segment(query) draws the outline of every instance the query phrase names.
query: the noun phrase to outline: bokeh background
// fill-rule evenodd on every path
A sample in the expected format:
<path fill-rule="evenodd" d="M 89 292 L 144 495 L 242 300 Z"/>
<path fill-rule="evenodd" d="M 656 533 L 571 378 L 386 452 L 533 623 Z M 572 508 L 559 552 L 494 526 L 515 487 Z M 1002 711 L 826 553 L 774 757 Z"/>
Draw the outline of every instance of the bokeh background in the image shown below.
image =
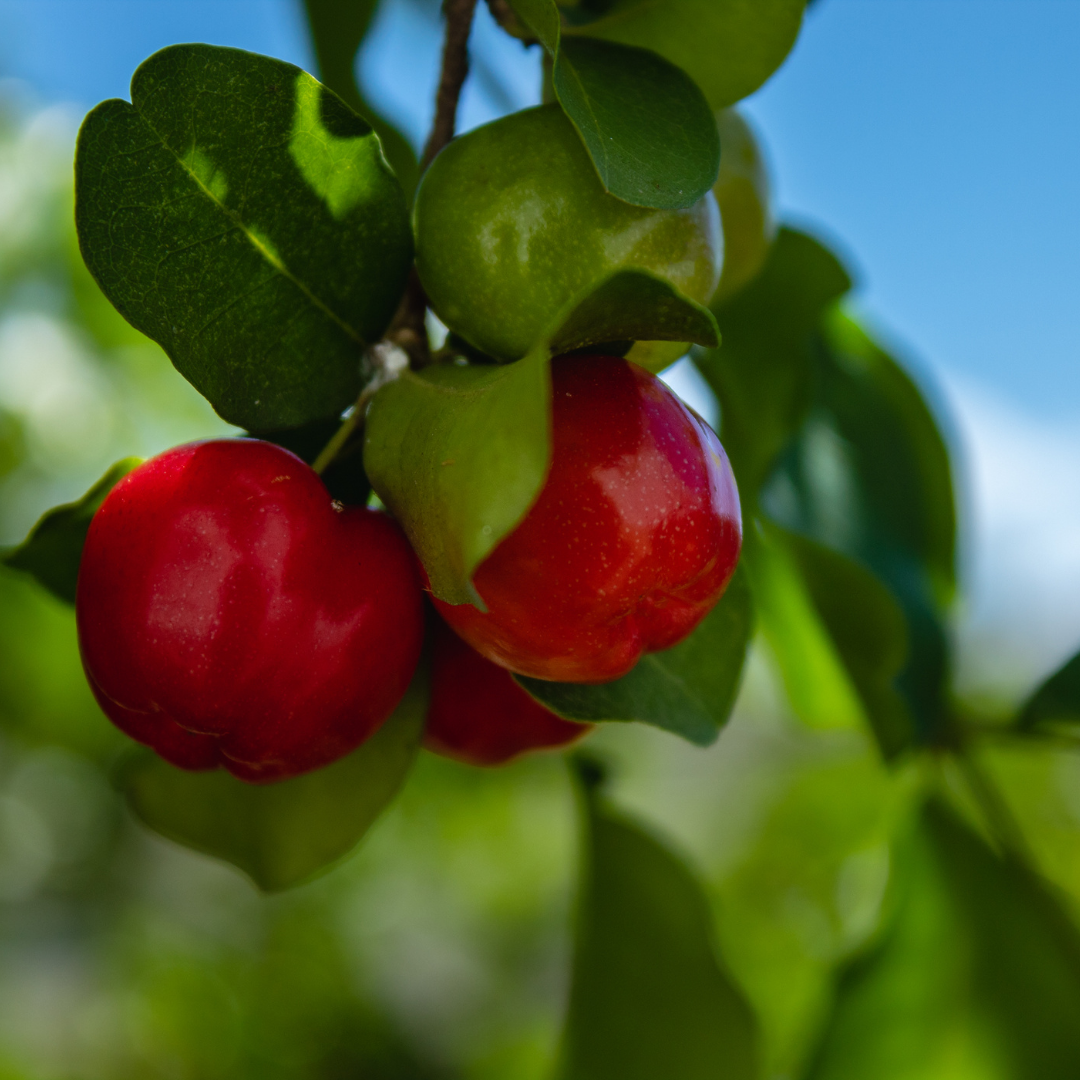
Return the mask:
<path fill-rule="evenodd" d="M 156 839 L 132 823 L 108 783 L 119 742 L 82 685 L 70 613 L 31 582 L 0 571 L 0 1080 L 253 1077 L 542 1079 L 550 1068 L 566 984 L 567 922 L 575 871 L 574 813 L 561 760 L 546 756 L 487 773 L 424 756 L 405 792 L 352 860 L 314 884 L 267 901 L 235 871 Z M 1077 331 L 1080 145 L 1080 6 L 1072 0 L 818 0 L 788 64 L 744 106 L 766 141 L 782 214 L 844 251 L 860 282 L 853 306 L 906 360 L 933 401 L 952 442 L 962 506 L 963 597 L 955 621 L 960 691 L 992 711 L 1014 702 L 1080 644 L 1080 361 Z M 116 317 L 81 266 L 70 224 L 72 144 L 82 113 L 102 98 L 125 95 L 133 68 L 160 46 L 198 40 L 272 54 L 310 68 L 312 56 L 299 0 L 0 0 L 0 545 L 19 541 L 43 509 L 80 494 L 114 460 L 227 429 L 157 350 Z M 772 1078 L 795 1077 L 828 998 L 830 972 L 873 932 L 889 882 L 889 825 L 905 804 L 905 779 L 888 776 L 860 732 L 800 730 L 777 691 L 766 654 L 755 651 L 735 719 L 716 746 L 703 753 L 653 730 L 603 732 L 594 741 L 617 764 L 616 796 L 681 849 L 709 882 L 725 957 L 763 1017 Z M 356 66 L 366 96 L 420 146 L 431 116 L 441 27 L 434 0 L 384 0 Z M 1012 751 L 998 762 L 1052 877 L 1080 898 L 1080 760 L 1048 751 Z M 497 30 L 480 4 L 461 129 L 539 100 L 539 58 Z M 716 408 L 685 365 L 670 380 L 706 414 Z"/>

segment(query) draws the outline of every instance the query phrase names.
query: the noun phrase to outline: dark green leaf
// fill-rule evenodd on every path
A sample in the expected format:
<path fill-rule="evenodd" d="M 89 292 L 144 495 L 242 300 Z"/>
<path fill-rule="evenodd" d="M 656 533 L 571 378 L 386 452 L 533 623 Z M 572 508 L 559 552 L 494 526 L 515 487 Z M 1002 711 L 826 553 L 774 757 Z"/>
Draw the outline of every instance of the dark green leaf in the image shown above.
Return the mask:
<path fill-rule="evenodd" d="M 754 614 L 745 574 L 739 569 L 718 605 L 689 637 L 671 649 L 645 655 L 630 673 L 615 682 L 598 685 L 556 683 L 519 676 L 514 677 L 536 699 L 565 718 L 582 721 L 640 721 L 674 732 L 701 746 L 711 744 L 727 721 L 738 689 L 747 647 L 753 628 Z"/>
<path fill-rule="evenodd" d="M 956 510 L 949 451 L 937 421 L 923 393 L 899 363 L 866 334 L 859 325 L 839 311 L 833 311 L 825 321 L 828 350 L 821 396 L 841 436 L 854 448 L 856 466 L 873 534 L 914 554 L 928 570 L 937 596 L 943 604 L 951 598 L 955 585 Z"/>
<path fill-rule="evenodd" d="M 810 236 L 788 228 L 781 228 L 767 263 L 757 278 L 716 312 L 723 343 L 717 351 L 694 350 L 693 359 L 721 401 L 721 437 L 737 477 L 745 516 L 752 515 L 758 491 L 773 462 L 803 420 L 811 400 L 814 362 L 813 339 L 824 311 L 850 288 L 851 280 L 835 256 Z"/>
<path fill-rule="evenodd" d="M 855 561 L 797 534 L 787 533 L 781 539 L 793 557 L 816 610 L 828 632 L 860 698 L 872 728 L 885 755 L 893 758 L 912 742 L 912 724 L 906 705 L 894 682 L 904 666 L 908 650 L 908 633 L 903 611 L 883 583 Z"/>
<path fill-rule="evenodd" d="M 362 443 L 358 441 L 347 444 L 320 476 L 332 497 L 347 505 L 365 505 L 372 490 L 362 465 Z M 257 437 L 288 449 L 310 465 L 314 462 L 341 425 L 339 419 L 312 422 L 300 428 L 263 434 Z"/>
<path fill-rule="evenodd" d="M 402 786 L 419 748 L 428 701 L 427 672 L 423 662 L 403 700 L 381 728 L 355 751 L 331 765 L 295 778 L 268 785 L 247 785 L 223 770 L 190 773 L 174 767 L 149 752 L 139 752 L 121 773 L 121 784 L 133 813 L 149 828 L 178 843 L 229 862 L 248 874 L 263 891 L 277 891 L 300 883 L 327 868 L 351 851 Z"/>
<path fill-rule="evenodd" d="M 572 33 L 652 49 L 685 71 L 699 85 L 712 108 L 727 107 L 756 90 L 781 64 L 798 37 L 805 0 L 662 0 L 613 0 L 598 19 L 564 30 L 564 39 Z"/>
<path fill-rule="evenodd" d="M 798 564 L 777 529 L 756 527 L 745 532 L 742 559 L 750 582 L 757 619 L 783 681 L 791 706 L 802 722 L 815 729 L 860 729 L 865 726 L 866 714 L 852 677 L 816 605 Z"/>
<path fill-rule="evenodd" d="M 185 44 L 160 51 L 139 67 L 132 81 L 132 102 L 111 99 L 90 112 L 80 132 L 76 158 L 76 218 L 83 257 L 104 292 L 132 324 L 160 343 L 175 364 L 227 420 L 257 432 L 291 427 L 339 413 L 356 397 L 364 381 L 363 347 L 379 339 L 398 303 L 411 260 L 411 234 L 404 194 L 385 163 L 377 136 L 339 98 L 293 65 L 231 49 Z"/>
<path fill-rule="evenodd" d="M 559 1080 L 753 1080 L 760 1075 L 757 1023 L 745 999 L 716 958 L 711 908 L 701 886 L 683 863 L 636 826 L 611 814 L 590 795 L 587 799 L 585 861 L 577 921 L 570 1001 L 563 1042 Z"/>
<path fill-rule="evenodd" d="M 918 831 L 897 849 L 894 875 L 895 915 L 878 945 L 845 969 L 839 982 L 836 1005 L 807 1080 L 908 1080 L 913 1077 L 1031 1080 L 1068 1080 L 1080 1074 L 1080 942 L 1076 927 L 1047 886 L 1015 862 L 999 857 L 946 807 L 934 801 L 924 810 Z"/>
<path fill-rule="evenodd" d="M 381 142 L 388 161 L 410 199 L 419 178 L 417 158 L 409 143 L 399 130 L 378 114 L 362 96 L 355 79 L 355 62 L 358 49 L 369 29 L 378 0 L 305 0 L 305 7 L 321 81 L 333 91 L 355 111 L 369 120 Z"/>
<path fill-rule="evenodd" d="M 1017 725 L 1023 729 L 1032 730 L 1062 722 L 1072 724 L 1080 720 L 1080 653 L 1069 660 L 1037 689 L 1022 708 L 1017 719 Z"/>
<path fill-rule="evenodd" d="M 658 208 L 689 208 L 710 190 L 717 178 L 720 156 L 719 134 L 712 110 L 698 86 L 685 72 L 647 47 L 648 42 L 618 44 L 614 42 L 560 37 L 559 13 L 553 0 L 514 0 L 512 7 L 554 58 L 552 85 L 558 101 L 576 127 L 607 191 L 630 204 Z"/>
<path fill-rule="evenodd" d="M 584 299 L 578 302 L 551 341 L 551 351 L 557 353 L 599 343 L 642 340 L 671 341 L 689 341 L 706 346 L 720 344 L 715 316 L 708 309 L 685 296 L 669 283 L 642 270 L 622 270 L 610 277 Z"/>
<path fill-rule="evenodd" d="M 554 0 L 509 0 L 510 6 L 552 56 L 556 53 L 560 38 L 560 16 Z"/>
<path fill-rule="evenodd" d="M 649 338 L 711 338 L 716 331 L 710 313 L 650 274 L 633 270 L 618 272 L 589 293 L 569 303 L 541 342 L 524 359 L 505 366 L 443 364 L 404 374 L 376 394 L 366 421 L 364 464 L 374 490 L 401 523 L 427 571 L 433 593 L 450 603 L 482 603 L 470 580 L 477 567 L 523 518 L 544 483 L 550 460 L 550 352 L 629 337 L 647 328 Z"/>
<path fill-rule="evenodd" d="M 141 463 L 141 459 L 129 458 L 116 463 L 78 502 L 63 505 L 47 512 L 34 527 L 24 543 L 0 557 L 0 562 L 12 568 L 30 573 L 42 585 L 61 600 L 74 605 L 79 566 L 90 521 L 113 487 L 128 473 Z"/>
<path fill-rule="evenodd" d="M 556 96 L 582 137 L 603 184 L 610 193 L 631 204 L 659 208 L 690 207 L 709 191 L 717 179 L 720 157 L 719 133 L 712 111 L 698 87 L 684 72 L 649 50 L 602 41 L 563 39 L 555 60 L 553 82 Z"/>
<path fill-rule="evenodd" d="M 836 310 L 826 316 L 823 341 L 815 356 L 814 402 L 807 422 L 782 455 L 761 496 L 761 505 L 774 519 L 860 561 L 885 582 L 903 607 L 909 626 L 910 656 L 898 683 L 907 697 L 915 725 L 911 732 L 923 741 L 939 741 L 948 722 L 946 705 L 949 653 L 940 610 L 954 591 L 955 510 L 948 449 L 926 402 L 908 375 L 853 322 Z"/>

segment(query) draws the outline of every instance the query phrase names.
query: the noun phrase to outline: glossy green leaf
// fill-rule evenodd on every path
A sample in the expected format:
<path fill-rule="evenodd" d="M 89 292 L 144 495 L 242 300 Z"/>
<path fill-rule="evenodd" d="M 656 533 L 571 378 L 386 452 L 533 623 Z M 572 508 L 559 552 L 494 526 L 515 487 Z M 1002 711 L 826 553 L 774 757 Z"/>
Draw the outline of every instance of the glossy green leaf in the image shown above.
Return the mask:
<path fill-rule="evenodd" d="M 758 492 L 774 461 L 804 419 L 812 398 L 814 365 L 814 339 L 824 311 L 849 289 L 852 281 L 836 257 L 812 237 L 789 228 L 781 228 L 766 264 L 755 280 L 716 312 L 722 338 L 721 348 L 709 351 L 695 350 L 691 356 L 721 401 L 721 437 L 737 477 L 745 516 L 752 515 Z"/>
<path fill-rule="evenodd" d="M 706 194 L 717 179 L 720 157 L 719 133 L 712 112 L 700 90 L 685 73 L 650 50 L 602 41 L 563 38 L 554 64 L 553 83 L 557 98 L 581 135 L 606 190 L 626 202 L 645 207 L 688 208 Z"/>
<path fill-rule="evenodd" d="M 141 458 L 127 458 L 112 466 L 98 482 L 79 500 L 50 510 L 36 524 L 23 544 L 0 556 L 0 564 L 31 574 L 37 581 L 61 600 L 74 605 L 79 566 L 90 521 L 116 483 L 141 463 Z"/>
<path fill-rule="evenodd" d="M 1080 942 L 1076 926 L 1047 887 L 1016 863 L 998 856 L 944 805 L 934 801 L 924 811 L 917 831 L 897 847 L 894 871 L 894 915 L 876 946 L 849 965 L 840 976 L 835 1007 L 806 1080 L 909 1080 L 913 1077 L 955 1080 L 1064 1080 L 1080 1075 Z"/>
<path fill-rule="evenodd" d="M 737 693 L 748 644 L 753 629 L 754 613 L 745 574 L 739 569 L 718 605 L 684 641 L 670 649 L 645 655 L 628 675 L 613 682 L 597 685 L 558 683 L 518 676 L 514 677 L 536 699 L 566 719 L 582 721 L 639 721 L 673 732 L 699 745 L 711 745 L 728 719 Z"/>
<path fill-rule="evenodd" d="M 712 108 L 726 107 L 751 94 L 779 67 L 791 49 L 799 33 L 805 0 L 616 0 L 602 5 L 581 5 L 601 8 L 600 17 L 564 29 L 564 36 L 581 35 L 652 49 L 684 70 L 698 84 Z M 566 12 L 569 18 L 575 8 L 568 6 Z"/>
<path fill-rule="evenodd" d="M 418 163 L 415 153 L 404 135 L 376 111 L 360 92 L 355 76 L 355 63 L 358 50 L 369 29 L 379 0 L 305 0 L 305 8 L 321 81 L 339 96 L 357 113 L 369 120 L 380 140 L 387 159 L 410 198 L 419 178 Z"/>
<path fill-rule="evenodd" d="M 202 45 L 178 45 L 160 51 L 140 66 L 132 80 L 132 103 L 111 99 L 91 111 L 80 130 L 76 156 L 76 219 L 83 257 L 102 290 L 134 326 L 158 342 L 179 369 L 227 420 L 254 431 L 289 428 L 339 413 L 356 397 L 365 380 L 364 347 L 380 338 L 397 306 L 411 261 L 412 240 L 404 194 L 386 163 L 375 132 L 331 92 L 293 65 L 235 50 Z"/>
<path fill-rule="evenodd" d="M 1017 721 L 1019 728 L 1030 730 L 1047 727 L 1060 723 L 1073 725 L 1080 721 L 1080 654 L 1076 654 L 1038 687 L 1021 709 Z"/>
<path fill-rule="evenodd" d="M 224 771 L 188 772 L 174 767 L 151 753 L 141 751 L 122 769 L 120 782 L 132 811 L 150 829 L 180 844 L 229 862 L 247 874 L 263 891 L 277 891 L 300 883 L 334 864 L 353 849 L 402 786 L 419 749 L 428 702 L 427 670 L 424 662 L 395 712 L 373 736 L 349 755 L 322 769 L 270 785 L 248 785 Z"/>
<path fill-rule="evenodd" d="M 560 16 L 553 0 L 514 0 L 512 7 L 553 57 L 552 84 L 555 96 L 580 135 L 607 191 L 633 205 L 658 208 L 689 208 L 710 190 L 717 178 L 720 156 L 719 134 L 711 108 L 698 86 L 685 72 L 642 43 L 631 44 L 560 37 Z"/>
<path fill-rule="evenodd" d="M 746 1000 L 718 960 L 715 949 L 712 911 L 703 889 L 688 868 L 667 849 L 635 825 L 611 813 L 591 792 L 586 798 L 586 829 L 583 876 L 577 918 L 571 989 L 558 1078 L 564 1080 L 752 1080 L 760 1076 L 757 1024 Z"/>
<path fill-rule="evenodd" d="M 551 352 L 558 353 L 604 342 L 645 340 L 668 341 L 689 341 L 705 346 L 719 345 L 719 334 L 715 317 L 708 309 L 682 294 L 671 284 L 645 271 L 629 269 L 617 272 L 601 284 L 589 295 L 575 304 L 550 342 Z"/>
<path fill-rule="evenodd" d="M 631 338 L 641 331 L 655 339 L 713 338 L 716 327 L 709 313 L 662 281 L 640 270 L 619 271 L 591 292 L 569 303 L 545 338 L 524 359 L 504 366 L 443 364 L 404 374 L 375 395 L 366 422 L 364 465 L 375 491 L 402 525 L 428 574 L 433 593 L 450 603 L 482 603 L 470 579 L 478 566 L 524 517 L 544 482 L 550 461 L 550 353 L 591 344 Z"/>

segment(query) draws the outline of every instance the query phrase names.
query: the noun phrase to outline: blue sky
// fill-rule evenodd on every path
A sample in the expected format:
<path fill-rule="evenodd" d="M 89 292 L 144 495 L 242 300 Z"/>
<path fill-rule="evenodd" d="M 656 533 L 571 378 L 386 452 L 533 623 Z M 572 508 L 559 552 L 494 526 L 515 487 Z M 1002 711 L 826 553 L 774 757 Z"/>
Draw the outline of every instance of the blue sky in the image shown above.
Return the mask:
<path fill-rule="evenodd" d="M 963 612 L 961 647 L 980 658 L 978 680 L 997 669 L 1009 684 L 1045 670 L 1080 642 L 1080 272 L 1080 2 L 1076 0 L 819 0 L 786 67 L 746 104 L 766 139 L 784 216 L 822 232 L 845 252 L 860 281 L 857 304 L 897 345 L 951 413 L 965 509 L 965 564 L 971 598 Z M 21 79 L 43 104 L 69 102 L 83 109 L 108 96 L 125 96 L 132 70 L 151 52 L 173 42 L 198 40 L 247 48 L 310 66 L 299 0 L 0 0 L 0 75 Z M 431 113 L 438 49 L 435 0 L 385 0 L 357 65 L 366 90 L 419 144 Z M 537 99 L 539 60 L 493 28 L 482 3 L 473 42 L 478 58 L 461 107 L 464 128 Z"/>
<path fill-rule="evenodd" d="M 747 104 L 766 136 L 785 213 L 827 231 L 849 253 L 862 281 L 861 305 L 930 369 L 982 382 L 1031 413 L 1059 420 L 1080 415 L 1080 370 L 1074 297 L 1080 292 L 1080 214 L 1076 209 L 1080 167 L 1080 4 L 1073 0 L 822 0 L 809 15 L 803 37 L 785 68 Z M 0 0 L 0 72 L 27 80 L 45 102 L 70 101 L 86 107 L 105 97 L 124 95 L 133 67 L 155 49 L 175 41 L 202 40 L 260 50 L 307 66 L 309 54 L 297 0 Z M 364 81 L 418 140 L 425 125 L 435 78 L 437 35 L 426 0 L 384 0 L 378 27 L 360 61 Z M 465 126 L 488 119 L 498 106 L 525 104 L 535 93 L 535 58 L 522 66 L 519 46 L 495 33 L 484 19 L 474 41 L 485 61 L 463 107 Z"/>

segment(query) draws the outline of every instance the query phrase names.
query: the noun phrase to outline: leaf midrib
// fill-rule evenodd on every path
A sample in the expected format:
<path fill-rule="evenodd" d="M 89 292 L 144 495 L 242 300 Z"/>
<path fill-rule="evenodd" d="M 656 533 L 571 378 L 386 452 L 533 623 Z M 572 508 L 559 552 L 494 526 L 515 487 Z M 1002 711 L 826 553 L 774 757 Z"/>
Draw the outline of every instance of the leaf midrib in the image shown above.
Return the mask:
<path fill-rule="evenodd" d="M 251 232 L 237 211 L 231 209 L 221 202 L 193 171 L 140 109 L 133 102 L 132 107 L 155 136 L 160 146 L 167 150 L 184 172 L 204 195 L 238 228 L 255 250 L 259 252 L 269 265 L 294 285 L 316 309 L 321 312 L 361 346 L 365 346 L 367 342 L 358 331 L 339 316 L 325 303 Z"/>

